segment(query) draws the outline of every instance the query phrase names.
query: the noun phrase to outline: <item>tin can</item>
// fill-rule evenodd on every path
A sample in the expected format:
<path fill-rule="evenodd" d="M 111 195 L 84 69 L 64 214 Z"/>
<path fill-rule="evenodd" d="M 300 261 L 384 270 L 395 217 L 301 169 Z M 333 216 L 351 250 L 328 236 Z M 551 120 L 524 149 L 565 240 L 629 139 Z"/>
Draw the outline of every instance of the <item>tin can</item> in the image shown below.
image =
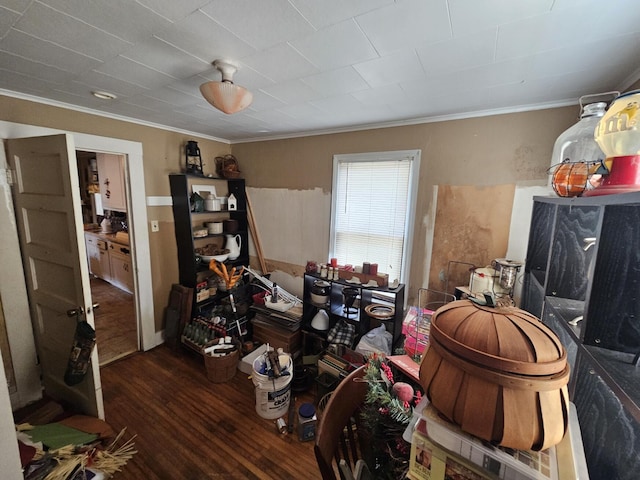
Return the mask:
<path fill-rule="evenodd" d="M 285 420 L 282 418 L 278 418 L 276 422 L 276 427 L 281 434 L 286 434 L 288 430 L 287 431 L 287 426 Z"/>

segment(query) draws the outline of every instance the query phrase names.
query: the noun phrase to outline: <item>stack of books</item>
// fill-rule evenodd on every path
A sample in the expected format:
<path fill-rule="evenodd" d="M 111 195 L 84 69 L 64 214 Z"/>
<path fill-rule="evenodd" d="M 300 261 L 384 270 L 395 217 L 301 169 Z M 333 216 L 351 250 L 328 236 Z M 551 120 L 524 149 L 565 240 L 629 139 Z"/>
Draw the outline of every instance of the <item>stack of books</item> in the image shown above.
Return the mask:
<path fill-rule="evenodd" d="M 263 321 L 270 323 L 278 327 L 294 332 L 300 329 L 302 317 L 302 308 L 300 305 L 296 305 L 290 309 L 284 312 L 269 309 L 262 305 L 255 304 L 250 307 L 252 311 L 256 312 L 256 316 L 260 316 Z"/>
<path fill-rule="evenodd" d="M 347 376 L 355 367 L 350 362 L 335 354 L 327 351 L 318 360 L 318 374 L 327 373 L 340 380 Z"/>

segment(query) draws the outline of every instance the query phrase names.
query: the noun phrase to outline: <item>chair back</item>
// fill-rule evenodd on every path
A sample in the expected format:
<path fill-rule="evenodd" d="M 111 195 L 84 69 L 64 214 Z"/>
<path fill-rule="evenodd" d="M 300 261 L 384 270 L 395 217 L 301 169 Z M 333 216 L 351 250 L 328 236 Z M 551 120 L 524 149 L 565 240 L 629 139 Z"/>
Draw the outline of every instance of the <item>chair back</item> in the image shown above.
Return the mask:
<path fill-rule="evenodd" d="M 352 372 L 340 382 L 332 394 L 321 416 L 315 438 L 314 452 L 323 480 L 337 480 L 336 471 L 342 480 L 346 479 L 339 467 L 340 460 L 344 460 L 349 467 L 354 471 L 357 460 L 362 459 L 362 451 L 360 447 L 362 435 L 358 436 L 357 427 L 359 422 L 358 413 L 365 400 L 368 389 L 368 383 L 363 379 L 365 366 L 361 366 Z"/>

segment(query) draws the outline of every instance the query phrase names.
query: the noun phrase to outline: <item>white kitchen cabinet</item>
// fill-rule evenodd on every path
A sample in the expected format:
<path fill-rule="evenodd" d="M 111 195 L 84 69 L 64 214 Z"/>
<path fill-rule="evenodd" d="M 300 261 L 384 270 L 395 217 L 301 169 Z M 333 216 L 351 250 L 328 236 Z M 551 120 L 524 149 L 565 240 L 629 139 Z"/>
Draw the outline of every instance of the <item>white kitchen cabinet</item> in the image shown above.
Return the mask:
<path fill-rule="evenodd" d="M 111 283 L 117 287 L 130 293 L 133 293 L 134 289 L 134 283 L 130 249 L 130 247 L 113 242 L 108 242 L 111 277 Z"/>
<path fill-rule="evenodd" d="M 124 156 L 115 154 L 97 153 L 96 155 L 98 171 L 99 185 L 103 209 L 122 212 L 126 212 L 126 196 L 124 176 Z"/>
<path fill-rule="evenodd" d="M 107 241 L 101 239 L 97 236 L 90 233 L 85 233 L 85 240 L 90 273 L 97 277 L 109 282 L 111 281 L 111 270 L 109 258 L 109 254 L 107 248 Z"/>

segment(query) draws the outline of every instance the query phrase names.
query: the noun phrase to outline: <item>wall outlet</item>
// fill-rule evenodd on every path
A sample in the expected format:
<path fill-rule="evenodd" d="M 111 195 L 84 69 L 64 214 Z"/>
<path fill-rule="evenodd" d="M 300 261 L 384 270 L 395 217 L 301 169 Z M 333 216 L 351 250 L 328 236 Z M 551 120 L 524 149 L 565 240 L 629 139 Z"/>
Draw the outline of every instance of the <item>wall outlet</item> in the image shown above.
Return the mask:
<path fill-rule="evenodd" d="M 151 223 L 151 231 L 154 232 L 158 232 L 159 230 L 159 224 L 158 220 L 152 220 Z"/>

